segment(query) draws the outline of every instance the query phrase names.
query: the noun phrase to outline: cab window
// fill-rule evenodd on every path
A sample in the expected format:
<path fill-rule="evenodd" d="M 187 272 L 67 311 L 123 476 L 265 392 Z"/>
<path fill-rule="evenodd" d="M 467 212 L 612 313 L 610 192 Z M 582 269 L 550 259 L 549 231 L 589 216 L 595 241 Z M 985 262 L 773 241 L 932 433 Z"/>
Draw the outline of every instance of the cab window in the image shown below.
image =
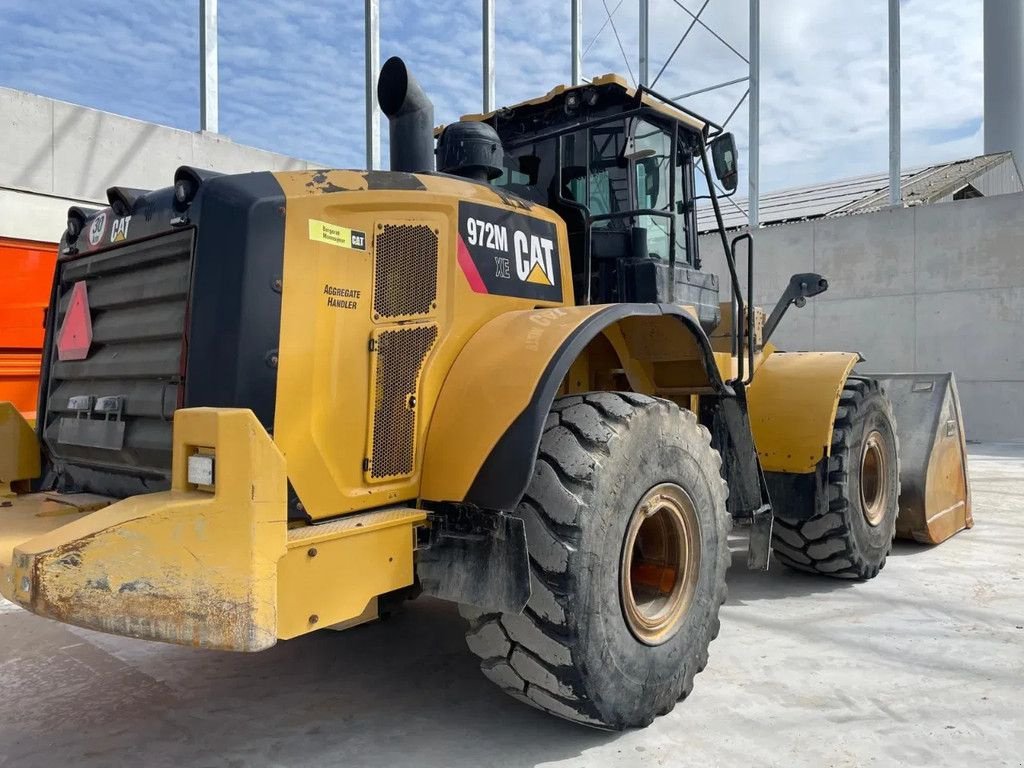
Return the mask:
<path fill-rule="evenodd" d="M 598 219 L 590 223 L 593 230 L 625 230 L 634 225 L 646 230 L 648 256 L 652 258 L 692 263 L 697 243 L 688 225 L 692 217 L 693 179 L 693 158 L 690 138 L 669 122 L 663 124 L 639 117 L 581 129 L 561 137 L 558 198 L 586 206 L 590 216 Z"/>
<path fill-rule="evenodd" d="M 601 216 L 623 212 L 630 210 L 627 170 L 623 161 L 625 134 L 622 122 L 592 128 L 589 132 L 589 147 L 587 141 L 588 133 L 585 129 L 562 137 L 561 193 L 563 198 L 586 205 L 592 216 Z M 594 228 L 622 228 L 628 223 L 623 219 L 601 219 L 593 223 Z"/>
<path fill-rule="evenodd" d="M 672 206 L 673 183 L 678 184 L 678 164 L 673 162 L 671 132 L 658 126 L 641 120 L 636 123 L 630 155 L 633 162 L 634 182 L 638 209 L 656 211 L 667 215 L 663 216 L 643 214 L 637 216 L 637 225 L 646 229 L 649 255 L 654 258 L 671 259 L 673 211 Z"/>
<path fill-rule="evenodd" d="M 553 141 L 529 144 L 505 151 L 500 175 L 489 182 L 492 186 L 509 191 L 521 197 L 544 205 L 548 203 L 547 187 L 550 179 L 554 174 Z"/>

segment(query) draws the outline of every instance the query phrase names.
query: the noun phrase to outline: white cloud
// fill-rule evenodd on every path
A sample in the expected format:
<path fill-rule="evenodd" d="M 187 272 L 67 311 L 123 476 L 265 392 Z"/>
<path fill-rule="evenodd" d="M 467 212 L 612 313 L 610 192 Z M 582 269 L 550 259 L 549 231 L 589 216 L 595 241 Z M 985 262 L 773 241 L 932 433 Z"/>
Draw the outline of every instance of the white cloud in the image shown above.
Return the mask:
<path fill-rule="evenodd" d="M 847 0 L 766 0 L 762 5 L 761 187 L 765 190 L 884 170 L 887 163 L 886 2 L 852 3 Z M 363 164 L 363 35 L 361 2 L 311 4 L 300 0 L 220 0 L 221 131 L 237 141 L 329 164 L 358 167 Z M 189 129 L 198 126 L 197 14 L 194 2 L 180 4 L 172 15 L 161 0 L 136 0 L 129 13 L 115 0 L 93 0 L 88 14 L 57 14 L 30 0 L 0 4 L 0 24 L 8 38 L 0 53 L 0 84 Z M 905 165 L 923 164 L 981 152 L 982 70 L 981 0 L 903 0 L 903 142 Z M 481 108 L 480 0 L 381 0 L 381 56 L 402 55 L 433 99 L 438 123 Z M 569 79 L 569 4 L 538 0 L 497 0 L 497 101 L 506 104 L 534 96 Z M 746 64 L 701 27 L 696 25 L 656 85 L 669 96 L 746 75 Z M 615 8 L 615 30 L 608 24 L 585 56 L 584 71 L 590 75 L 626 70 L 617 35 L 635 75 L 638 56 L 637 3 L 632 0 L 584 0 L 584 42 L 590 44 L 605 20 L 605 7 Z M 657 73 L 691 20 L 675 0 L 652 0 L 652 76 Z M 701 18 L 740 52 L 747 52 L 747 0 L 710 0 Z M 741 84 L 690 99 L 689 105 L 717 120 L 724 120 L 746 88 Z M 746 154 L 747 113 L 744 106 L 730 124 Z M 695 13 L 705 0 L 678 0 Z"/>

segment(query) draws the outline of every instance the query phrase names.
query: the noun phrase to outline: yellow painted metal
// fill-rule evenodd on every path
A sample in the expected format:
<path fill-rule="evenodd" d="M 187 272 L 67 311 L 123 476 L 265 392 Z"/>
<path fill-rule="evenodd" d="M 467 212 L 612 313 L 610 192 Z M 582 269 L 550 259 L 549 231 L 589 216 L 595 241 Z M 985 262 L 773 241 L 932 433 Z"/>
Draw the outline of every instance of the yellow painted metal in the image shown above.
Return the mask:
<path fill-rule="evenodd" d="M 619 324 L 615 324 L 604 331 L 603 336 L 610 344 L 622 369 L 631 390 L 644 393 L 654 393 L 656 386 L 653 378 L 654 374 L 652 366 L 649 362 L 645 363 L 633 357 L 630 353 L 630 347 Z"/>
<path fill-rule="evenodd" d="M 713 349 L 717 352 L 731 353 L 733 336 L 732 307 L 731 302 L 721 302 L 719 306 L 721 320 L 709 335 Z M 763 346 L 762 338 L 763 334 L 763 327 L 767 317 L 765 310 L 761 307 L 755 305 L 752 333 L 745 314 L 742 322 L 745 340 L 748 346 L 752 338 L 756 350 Z"/>
<path fill-rule="evenodd" d="M 105 632 L 203 647 L 249 651 L 267 648 L 276 641 L 276 567 L 285 549 L 286 483 L 283 458 L 250 410 L 199 408 L 175 412 L 172 490 L 128 498 L 66 522 L 59 516 L 46 518 L 54 527 L 17 545 L 0 583 L 4 596 L 43 616 Z M 213 449 L 217 457 L 215 493 L 196 490 L 186 479 L 187 456 L 200 447 Z M 25 504 L 39 506 L 38 494 L 25 499 Z"/>
<path fill-rule="evenodd" d="M 592 305 L 506 313 L 490 321 L 472 337 L 452 366 L 433 415 L 425 449 L 421 498 L 461 502 L 494 446 L 509 427 L 530 404 L 545 371 L 563 345 L 584 321 L 610 305 Z M 623 389 L 678 399 L 688 404 L 690 396 L 709 390 L 709 379 L 691 332 L 673 315 L 626 316 L 606 326 L 581 353 L 589 362 L 570 365 L 561 391 L 591 391 L 597 389 Z"/>
<path fill-rule="evenodd" d="M 559 245 L 564 305 L 573 303 L 568 243 L 563 221 L 548 209 L 516 201 L 485 186 L 458 179 L 424 175 L 407 176 L 408 189 L 375 189 L 374 175 L 355 171 L 278 172 L 274 175 L 287 197 L 280 345 L 273 439 L 287 459 L 289 479 L 313 520 L 413 501 L 420 495 L 424 445 L 434 407 L 449 369 L 470 338 L 491 319 L 506 312 L 560 304 L 474 292 L 458 265 L 456 253 L 459 202 L 468 201 L 532 216 L 555 224 Z M 438 324 L 438 336 L 422 368 L 417 399 L 413 472 L 407 476 L 369 481 L 363 471 L 373 403 L 370 342 L 374 329 L 387 327 L 373 317 L 375 234 L 383 224 L 427 225 L 438 233 L 437 306 L 416 320 Z M 345 238 L 318 238 L 333 227 L 366 234 L 365 249 L 344 247 Z M 329 302 L 335 289 L 344 290 L 343 306 Z M 311 240 L 311 220 L 317 235 Z M 507 358 L 501 370 L 512 366 Z"/>
<path fill-rule="evenodd" d="M 40 451 L 37 437 L 32 427 L 22 414 L 9 402 L 0 402 L 0 497 L 8 497 L 14 494 L 13 487 L 20 482 L 30 480 L 40 476 Z"/>
<path fill-rule="evenodd" d="M 116 500 L 90 495 L 27 494 L 0 508 L 0 594 L 40 615 L 109 633 L 202 647 L 244 651 L 262 650 L 285 638 L 366 615 L 368 604 L 378 595 L 413 584 L 414 529 L 427 519 L 424 511 L 412 509 L 380 510 L 317 526 L 287 527 L 285 459 L 250 410 L 201 408 L 175 412 L 172 490 Z M 216 463 L 213 493 L 187 483 L 187 457 L 196 452 L 213 453 Z"/>
<path fill-rule="evenodd" d="M 833 352 L 809 352 L 787 353 L 776 352 L 767 356 L 760 365 L 747 392 L 751 427 L 762 466 L 766 472 L 811 473 L 819 461 L 830 454 L 832 430 L 838 404 L 846 380 L 860 356 L 855 353 Z"/>
<path fill-rule="evenodd" d="M 301 171 L 274 174 L 287 199 L 280 345 L 273 439 L 287 459 L 289 479 L 313 521 L 433 497 L 440 484 L 445 490 L 466 489 L 494 443 L 528 403 L 544 365 L 554 351 L 537 345 L 559 342 L 597 307 L 572 307 L 571 263 L 564 222 L 550 210 L 500 194 L 499 190 L 453 178 L 408 174 L 402 189 L 378 188 L 376 175 L 355 171 Z M 474 292 L 456 259 L 459 206 L 464 200 L 538 218 L 554 225 L 559 243 L 562 301 L 546 302 Z M 707 379 L 692 339 L 676 317 L 655 316 L 618 323 L 589 354 L 614 358 L 616 364 L 578 366 L 574 373 L 589 380 L 575 388 L 627 388 L 682 399 L 706 389 Z M 409 328 L 405 321 L 437 325 L 437 337 L 424 362 L 417 386 L 412 472 L 401 476 L 371 477 L 365 467 L 374 445 L 372 424 L 377 360 L 369 342 L 386 329 Z M 378 318 L 373 305 L 377 232 L 397 224 L 427 226 L 436 234 L 438 245 L 436 301 L 429 311 L 416 317 Z M 571 314 L 545 331 L 546 312 L 560 308 Z M 473 379 L 473 385 L 453 383 L 462 373 Z M 462 403 L 481 416 L 470 418 Z M 433 474 L 435 485 L 428 489 L 427 474 Z M 471 397 L 453 395 L 472 388 Z M 508 316 L 521 318 L 510 326 Z M 445 443 L 448 434 L 458 443 Z"/>
<path fill-rule="evenodd" d="M 426 499 L 462 501 L 491 450 L 511 423 L 526 409 L 546 367 L 560 347 L 585 319 L 607 307 L 601 305 L 508 312 L 493 319 L 471 338 L 451 367 L 443 392 L 435 408 L 426 444 L 421 495 Z"/>
<path fill-rule="evenodd" d="M 378 595 L 411 585 L 414 579 L 413 554 L 415 527 L 427 520 L 423 510 L 402 508 L 376 511 L 346 517 L 319 525 L 292 529 L 288 535 L 287 552 L 278 565 L 278 638 L 287 639 L 317 629 L 359 619 Z"/>
<path fill-rule="evenodd" d="M 0 507 L 0 592 L 6 596 L 12 592 L 14 587 L 13 575 L 8 572 L 16 547 L 21 544 L 110 504 L 114 499 L 88 494 L 56 494 L 39 493 L 19 495 L 7 500 L 7 506 Z"/>
<path fill-rule="evenodd" d="M 368 603 L 364 611 L 356 617 L 339 622 L 329 626 L 324 627 L 324 629 L 341 632 L 356 626 L 374 621 L 379 618 L 379 598 L 372 598 Z"/>

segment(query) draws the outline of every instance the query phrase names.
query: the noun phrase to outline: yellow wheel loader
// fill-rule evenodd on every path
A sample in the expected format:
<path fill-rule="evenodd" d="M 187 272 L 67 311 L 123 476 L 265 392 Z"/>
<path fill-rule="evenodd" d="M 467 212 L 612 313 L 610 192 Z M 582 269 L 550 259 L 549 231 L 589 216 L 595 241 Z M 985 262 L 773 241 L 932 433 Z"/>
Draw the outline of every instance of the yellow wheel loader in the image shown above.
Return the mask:
<path fill-rule="evenodd" d="M 934 543 L 971 524 L 962 421 L 951 375 L 864 376 L 856 352 L 778 352 L 769 341 L 785 311 L 828 287 L 819 275 L 797 274 L 771 313 L 753 307 L 736 274 L 738 252 L 754 264 L 751 239 L 722 240 L 730 273 L 724 302 L 716 276 L 702 271 L 696 226 L 697 172 L 736 188 L 736 143 L 720 127 L 654 92 L 611 76 L 434 130 L 432 106 L 400 59 L 390 59 L 380 73 L 379 100 L 390 121 L 391 171 L 333 170 L 225 175 L 182 166 L 166 190 L 110 189 L 105 209 L 71 208 L 53 284 L 35 429 L 9 404 L 0 407 L 0 592 L 36 614 L 104 632 L 208 648 L 255 651 L 315 630 L 366 623 L 421 592 L 459 603 L 484 674 L 517 699 L 571 720 L 605 728 L 644 726 L 689 694 L 719 627 L 733 520 L 749 528 L 749 566 L 766 569 L 771 551 L 786 566 L 829 576 L 866 579 L 879 573 L 896 533 Z"/>

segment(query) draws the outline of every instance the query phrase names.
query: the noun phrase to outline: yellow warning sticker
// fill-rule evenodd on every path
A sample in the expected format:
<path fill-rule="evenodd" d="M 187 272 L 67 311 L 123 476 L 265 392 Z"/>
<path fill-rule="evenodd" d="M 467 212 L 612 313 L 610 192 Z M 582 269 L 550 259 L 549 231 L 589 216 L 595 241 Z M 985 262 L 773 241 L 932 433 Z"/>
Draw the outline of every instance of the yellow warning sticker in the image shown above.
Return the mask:
<path fill-rule="evenodd" d="M 366 250 L 366 236 L 364 232 L 314 219 L 309 219 L 309 240 L 321 242 L 339 247 L 360 250 Z"/>

